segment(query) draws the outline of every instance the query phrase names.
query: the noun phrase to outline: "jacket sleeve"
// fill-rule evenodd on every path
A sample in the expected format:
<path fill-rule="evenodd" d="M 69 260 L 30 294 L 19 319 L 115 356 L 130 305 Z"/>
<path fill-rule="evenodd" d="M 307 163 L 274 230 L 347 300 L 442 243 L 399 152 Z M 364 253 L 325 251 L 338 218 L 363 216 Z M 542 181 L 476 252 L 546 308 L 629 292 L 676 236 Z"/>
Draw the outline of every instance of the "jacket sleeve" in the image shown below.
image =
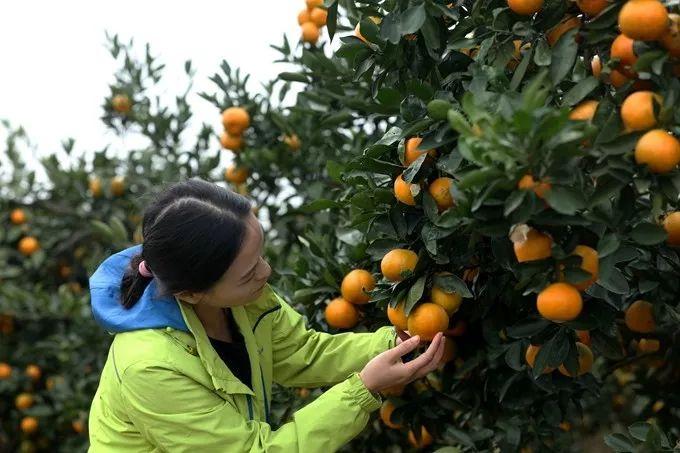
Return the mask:
<path fill-rule="evenodd" d="M 381 401 L 369 392 L 355 373 L 323 394 L 313 402 L 294 413 L 292 420 L 274 431 L 267 423 L 247 420 L 235 407 L 204 386 L 172 369 L 153 363 L 141 362 L 128 367 L 121 377 L 121 393 L 129 416 L 134 425 L 150 443 L 161 451 L 170 451 L 178 453 L 213 452 L 231 452 L 324 453 L 336 451 L 362 431 L 370 417 L 370 413 L 380 407 Z"/>
<path fill-rule="evenodd" d="M 359 371 L 375 356 L 395 346 L 396 332 L 392 326 L 385 326 L 372 333 L 355 333 L 351 332 L 333 335 L 308 329 L 305 324 L 304 318 L 287 303 L 277 295 L 281 307 L 272 323 L 273 380 L 284 386 L 314 387 L 335 384 L 351 373 Z"/>

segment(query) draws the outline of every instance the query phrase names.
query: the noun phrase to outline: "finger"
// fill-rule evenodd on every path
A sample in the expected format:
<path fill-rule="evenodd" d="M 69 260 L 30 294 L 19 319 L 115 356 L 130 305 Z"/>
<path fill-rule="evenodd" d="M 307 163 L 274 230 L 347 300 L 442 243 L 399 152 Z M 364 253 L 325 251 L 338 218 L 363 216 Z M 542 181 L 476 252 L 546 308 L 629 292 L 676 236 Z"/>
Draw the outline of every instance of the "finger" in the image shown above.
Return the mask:
<path fill-rule="evenodd" d="M 391 349 L 386 352 L 391 360 L 395 361 L 399 360 L 399 358 L 415 349 L 419 343 L 419 336 L 410 337 L 410 338 Z"/>
<path fill-rule="evenodd" d="M 428 348 L 425 352 L 415 359 L 405 364 L 407 371 L 413 374 L 417 373 L 422 367 L 426 366 L 429 362 L 433 360 L 434 355 L 441 342 L 442 333 L 438 333 L 430 344 Z"/>
<path fill-rule="evenodd" d="M 442 359 L 445 348 L 445 341 L 443 337 L 442 337 L 432 360 L 432 361 L 427 364 L 416 373 L 416 378 L 424 377 L 424 376 L 433 371 L 438 367 Z"/>

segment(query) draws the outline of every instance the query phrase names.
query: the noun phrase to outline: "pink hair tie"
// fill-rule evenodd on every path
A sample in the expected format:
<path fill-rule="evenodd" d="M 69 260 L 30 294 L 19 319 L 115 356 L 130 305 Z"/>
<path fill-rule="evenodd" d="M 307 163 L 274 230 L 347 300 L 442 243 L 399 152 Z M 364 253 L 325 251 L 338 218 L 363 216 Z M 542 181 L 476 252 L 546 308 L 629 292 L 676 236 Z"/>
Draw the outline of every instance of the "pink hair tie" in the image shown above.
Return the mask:
<path fill-rule="evenodd" d="M 145 277 L 146 278 L 151 278 L 153 277 L 152 273 L 148 270 L 145 259 L 139 263 L 138 270 L 141 276 Z"/>

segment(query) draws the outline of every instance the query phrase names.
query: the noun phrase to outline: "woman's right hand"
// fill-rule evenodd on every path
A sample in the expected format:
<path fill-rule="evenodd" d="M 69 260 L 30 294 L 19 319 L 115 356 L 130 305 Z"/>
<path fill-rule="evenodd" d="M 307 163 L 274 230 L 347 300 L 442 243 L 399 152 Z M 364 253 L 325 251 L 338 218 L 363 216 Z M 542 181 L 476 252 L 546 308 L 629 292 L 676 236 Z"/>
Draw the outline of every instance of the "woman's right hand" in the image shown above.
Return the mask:
<path fill-rule="evenodd" d="M 404 385 L 423 377 L 438 367 L 444 352 L 444 336 L 439 332 L 433 339 L 427 350 L 416 358 L 405 363 L 400 358 L 413 350 L 420 344 L 419 336 L 414 336 L 402 342 L 397 346 L 378 355 L 368 362 L 359 375 L 365 386 L 372 392 L 379 392 L 396 385 Z"/>

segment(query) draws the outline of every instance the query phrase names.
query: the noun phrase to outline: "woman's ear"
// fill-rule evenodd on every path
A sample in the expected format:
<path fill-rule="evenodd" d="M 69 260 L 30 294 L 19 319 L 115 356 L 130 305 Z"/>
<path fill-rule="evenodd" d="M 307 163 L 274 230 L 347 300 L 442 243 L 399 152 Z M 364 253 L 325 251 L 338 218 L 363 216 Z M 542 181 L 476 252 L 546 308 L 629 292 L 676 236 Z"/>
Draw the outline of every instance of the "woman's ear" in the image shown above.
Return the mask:
<path fill-rule="evenodd" d="M 200 299 L 197 294 L 187 291 L 182 291 L 180 292 L 175 294 L 175 298 L 176 297 L 185 302 L 190 304 L 195 305 L 200 301 Z"/>

